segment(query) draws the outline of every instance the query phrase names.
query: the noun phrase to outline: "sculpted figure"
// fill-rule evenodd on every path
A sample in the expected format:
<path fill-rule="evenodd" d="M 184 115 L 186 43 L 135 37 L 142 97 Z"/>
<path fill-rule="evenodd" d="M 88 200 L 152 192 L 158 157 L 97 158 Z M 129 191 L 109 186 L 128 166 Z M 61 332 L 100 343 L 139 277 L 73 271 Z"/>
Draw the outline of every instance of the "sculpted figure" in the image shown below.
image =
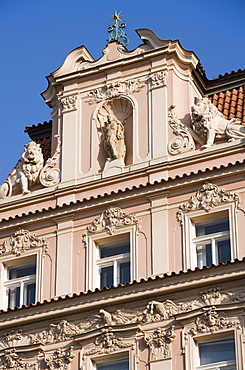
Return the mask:
<path fill-rule="evenodd" d="M 106 149 L 109 156 L 108 160 L 112 160 L 121 158 L 125 158 L 126 151 L 126 147 L 124 137 L 124 127 L 122 123 L 118 120 L 117 120 L 115 116 L 108 114 L 105 129 L 105 139 L 104 137 L 105 149 Z"/>
<path fill-rule="evenodd" d="M 40 171 L 42 170 L 44 161 L 42 152 L 39 144 L 35 143 L 34 141 L 30 141 L 26 146 L 25 144 L 25 149 L 21 157 L 18 162 L 16 167 L 0 187 L 0 198 L 4 198 L 8 196 L 11 196 L 13 192 L 18 192 L 18 188 L 20 188 L 23 195 L 30 193 L 29 186 L 36 183 L 37 183 Z"/>
<path fill-rule="evenodd" d="M 230 120 L 225 119 L 222 113 L 210 102 L 208 98 L 200 98 L 196 97 L 194 104 L 191 108 L 192 126 L 194 133 L 198 135 L 202 139 L 206 142 L 201 148 L 206 148 L 212 146 L 216 139 L 225 139 L 230 141 L 235 139 L 239 139 L 245 137 L 245 128 L 240 121 L 235 118 L 233 118 Z M 197 141 L 195 137 L 193 138 Z"/>

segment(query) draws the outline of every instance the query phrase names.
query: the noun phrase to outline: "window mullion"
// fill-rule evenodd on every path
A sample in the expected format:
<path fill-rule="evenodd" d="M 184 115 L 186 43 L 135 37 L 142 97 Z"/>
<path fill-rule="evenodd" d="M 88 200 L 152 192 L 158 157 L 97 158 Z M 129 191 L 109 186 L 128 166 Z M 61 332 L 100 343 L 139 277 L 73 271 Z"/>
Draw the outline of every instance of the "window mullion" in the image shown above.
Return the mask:
<path fill-rule="evenodd" d="M 20 308 L 24 303 L 24 287 L 25 289 L 24 284 L 24 283 L 22 280 L 20 283 Z"/>
<path fill-rule="evenodd" d="M 119 282 L 118 281 L 118 262 L 119 261 L 115 260 L 113 262 L 113 282 L 114 286 L 117 286 Z"/>
<path fill-rule="evenodd" d="M 217 256 L 216 243 L 216 239 L 212 238 L 211 241 L 212 257 L 212 262 L 213 264 L 217 264 L 218 259 Z"/>

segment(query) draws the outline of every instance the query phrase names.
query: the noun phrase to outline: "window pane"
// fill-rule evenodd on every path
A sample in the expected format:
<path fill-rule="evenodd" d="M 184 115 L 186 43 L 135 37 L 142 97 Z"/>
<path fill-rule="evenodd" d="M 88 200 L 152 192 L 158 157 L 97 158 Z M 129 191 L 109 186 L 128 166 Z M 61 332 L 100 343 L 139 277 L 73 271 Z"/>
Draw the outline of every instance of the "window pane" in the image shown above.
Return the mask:
<path fill-rule="evenodd" d="M 211 244 L 207 244 L 205 245 L 197 246 L 197 264 L 199 268 L 203 267 L 204 266 L 210 266 L 212 263 L 212 251 Z"/>
<path fill-rule="evenodd" d="M 120 266 L 120 279 L 119 283 L 124 284 L 125 284 L 125 283 L 130 281 L 130 263 L 129 261 L 127 262 L 121 263 Z"/>
<path fill-rule="evenodd" d="M 218 241 L 217 246 L 218 244 L 218 262 L 225 262 L 229 260 L 230 262 L 231 258 L 230 241 L 231 240 L 224 240 L 222 241 Z"/>
<path fill-rule="evenodd" d="M 129 253 L 130 249 L 129 244 L 127 241 L 126 243 L 114 245 L 102 247 L 100 249 L 100 258 L 104 258 L 108 257 L 125 253 Z"/>
<path fill-rule="evenodd" d="M 124 360 L 126 361 L 115 362 L 107 364 L 102 364 L 97 366 L 97 369 L 100 370 L 129 370 L 129 362 L 128 360 Z"/>
<path fill-rule="evenodd" d="M 200 236 L 212 234 L 217 232 L 228 231 L 229 231 L 229 221 L 228 219 L 204 225 L 197 225 L 196 228 L 196 235 L 197 237 Z"/>
<path fill-rule="evenodd" d="M 13 268 L 9 268 L 9 280 L 17 278 L 19 278 L 30 275 L 35 275 L 36 273 L 36 266 L 35 264 L 33 265 L 25 266 Z"/>
<path fill-rule="evenodd" d="M 217 362 L 235 360 L 235 346 L 234 339 L 227 339 L 229 340 L 225 340 L 217 342 L 212 342 L 204 344 L 200 344 L 199 347 L 200 365 L 205 365 Z"/>
<path fill-rule="evenodd" d="M 101 268 L 100 273 L 100 287 L 111 287 L 109 286 L 113 285 L 113 266 L 111 266 L 107 267 Z"/>
<path fill-rule="evenodd" d="M 8 308 L 20 307 L 20 287 L 16 287 L 8 289 Z"/>
<path fill-rule="evenodd" d="M 31 303 L 35 303 L 35 299 L 36 285 L 35 283 L 31 283 L 33 284 L 28 284 L 26 287 L 26 297 L 24 297 L 24 304 L 27 305 Z"/>

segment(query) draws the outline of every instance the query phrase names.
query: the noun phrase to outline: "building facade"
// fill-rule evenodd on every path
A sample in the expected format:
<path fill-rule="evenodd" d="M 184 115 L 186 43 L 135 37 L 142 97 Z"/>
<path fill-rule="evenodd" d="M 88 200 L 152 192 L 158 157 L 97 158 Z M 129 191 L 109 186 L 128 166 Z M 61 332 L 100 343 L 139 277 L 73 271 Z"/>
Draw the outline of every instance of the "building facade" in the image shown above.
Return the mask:
<path fill-rule="evenodd" d="M 143 370 L 191 370 L 244 369 L 245 248 L 244 244 L 245 190 L 244 165 L 245 122 L 244 71 L 233 72 L 209 81 L 195 53 L 184 49 L 178 40 L 161 40 L 150 29 L 138 29 L 142 43 L 134 50 L 129 52 L 119 41 L 110 42 L 103 51 L 103 56 L 96 61 L 84 46 L 75 49 L 66 58 L 62 66 L 48 76 L 48 89 L 41 95 L 52 110 L 52 121 L 25 128 L 31 139 L 14 169 L 0 188 L 0 282 L 0 359 L 0 369 Z"/>

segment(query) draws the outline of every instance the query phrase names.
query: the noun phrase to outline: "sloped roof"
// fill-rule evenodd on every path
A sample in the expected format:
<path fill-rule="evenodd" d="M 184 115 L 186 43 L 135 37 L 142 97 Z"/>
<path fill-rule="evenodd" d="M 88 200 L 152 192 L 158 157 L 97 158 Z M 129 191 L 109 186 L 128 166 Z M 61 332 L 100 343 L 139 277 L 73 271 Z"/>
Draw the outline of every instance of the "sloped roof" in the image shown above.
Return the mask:
<path fill-rule="evenodd" d="M 245 126 L 245 85 L 244 85 L 237 88 L 233 88 L 232 90 L 228 90 L 217 93 L 215 93 L 212 97 L 212 102 L 224 116 L 227 119 L 238 118 Z"/>

